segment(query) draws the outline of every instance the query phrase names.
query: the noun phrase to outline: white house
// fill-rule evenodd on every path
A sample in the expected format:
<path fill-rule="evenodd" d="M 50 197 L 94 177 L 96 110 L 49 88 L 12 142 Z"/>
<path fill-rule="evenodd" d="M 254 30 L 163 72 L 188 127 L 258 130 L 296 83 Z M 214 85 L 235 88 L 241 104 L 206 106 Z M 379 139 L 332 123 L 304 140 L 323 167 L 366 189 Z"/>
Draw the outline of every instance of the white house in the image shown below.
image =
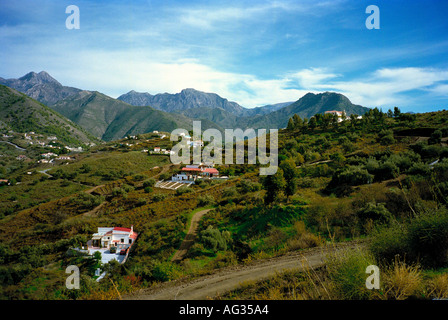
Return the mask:
<path fill-rule="evenodd" d="M 98 233 L 93 234 L 92 238 L 91 247 L 95 247 L 106 248 L 110 249 L 111 247 L 115 247 L 119 250 L 124 249 L 128 249 L 135 241 L 138 235 L 137 233 L 133 231 L 133 226 L 131 228 L 113 227 L 98 227 Z"/>
<path fill-rule="evenodd" d="M 189 181 L 194 181 L 200 178 L 214 178 L 219 177 L 219 172 L 217 169 L 201 164 L 199 165 L 188 165 L 181 169 L 181 173 L 173 176 L 171 180 L 176 182 Z"/>

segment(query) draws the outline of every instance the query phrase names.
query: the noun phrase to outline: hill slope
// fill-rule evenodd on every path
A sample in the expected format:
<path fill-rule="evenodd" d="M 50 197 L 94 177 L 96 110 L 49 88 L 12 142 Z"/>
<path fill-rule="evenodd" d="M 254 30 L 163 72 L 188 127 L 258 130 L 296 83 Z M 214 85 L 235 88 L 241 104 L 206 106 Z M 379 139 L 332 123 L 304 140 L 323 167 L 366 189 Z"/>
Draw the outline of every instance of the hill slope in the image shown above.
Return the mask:
<path fill-rule="evenodd" d="M 62 116 L 48 107 L 38 102 L 24 94 L 6 86 L 0 85 L 0 127 L 20 133 L 24 133 L 32 131 L 41 134 L 56 135 L 60 141 L 69 144 L 79 145 L 92 142 L 97 142 L 95 138 L 75 124 Z"/>

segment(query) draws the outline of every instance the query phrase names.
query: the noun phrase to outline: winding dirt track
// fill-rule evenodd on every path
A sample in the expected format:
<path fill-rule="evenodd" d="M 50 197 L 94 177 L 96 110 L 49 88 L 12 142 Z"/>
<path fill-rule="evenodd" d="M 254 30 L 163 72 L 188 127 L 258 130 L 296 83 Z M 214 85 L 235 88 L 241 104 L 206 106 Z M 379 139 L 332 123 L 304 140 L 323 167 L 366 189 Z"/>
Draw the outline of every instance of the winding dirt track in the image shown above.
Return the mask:
<path fill-rule="evenodd" d="M 122 297 L 126 300 L 203 300 L 212 298 L 239 287 L 239 285 L 245 282 L 264 279 L 287 270 L 303 270 L 312 269 L 321 266 L 325 263 L 325 259 L 328 253 L 333 253 L 340 250 L 352 250 L 362 246 L 362 244 L 352 242 L 348 243 L 310 249 L 302 251 L 289 253 L 285 255 L 269 259 L 257 261 L 248 265 L 230 267 L 221 269 L 212 274 L 191 280 L 180 280 L 162 284 L 156 287 L 148 289 L 143 289 Z"/>
<path fill-rule="evenodd" d="M 179 249 L 174 255 L 170 261 L 177 262 L 182 260 L 189 249 L 194 243 L 194 239 L 195 239 L 199 222 L 202 217 L 203 216 L 211 210 L 212 209 L 207 209 L 195 213 L 192 218 L 188 232 Z"/>

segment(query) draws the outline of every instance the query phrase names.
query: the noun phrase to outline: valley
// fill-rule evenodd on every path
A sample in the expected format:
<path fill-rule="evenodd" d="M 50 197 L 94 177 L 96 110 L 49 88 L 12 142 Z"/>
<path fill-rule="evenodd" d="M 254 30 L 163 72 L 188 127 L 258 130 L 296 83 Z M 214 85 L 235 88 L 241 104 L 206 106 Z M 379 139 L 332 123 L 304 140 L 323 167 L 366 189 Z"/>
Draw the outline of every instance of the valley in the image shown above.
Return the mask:
<path fill-rule="evenodd" d="M 344 96 L 334 93 L 308 94 L 296 102 L 246 117 L 244 109 L 213 96 L 230 110 L 219 107 L 208 108 L 222 115 L 233 112 L 238 124 L 278 126 L 278 170 L 271 176 L 260 175 L 261 163 L 217 164 L 213 166 L 219 177 L 200 176 L 207 170 L 172 163 L 169 155 L 176 142 L 170 140 L 171 129 L 180 127 L 191 131 L 195 119 L 179 111 L 169 113 L 149 106 L 134 106 L 100 93 L 80 90 L 47 106 L 12 88 L 0 86 L 1 135 L 0 152 L 0 249 L 1 299 L 41 300 L 182 299 L 279 299 L 338 300 L 423 299 L 446 298 L 448 239 L 447 185 L 448 181 L 448 112 L 403 113 L 397 108 L 385 112 L 353 105 Z M 101 227 L 132 228 L 138 235 L 123 264 L 113 261 L 102 264 L 98 256 L 83 254 L 82 249 Z M 384 281 L 380 291 L 365 289 L 366 269 L 370 264 L 379 266 Z M 80 289 L 75 290 L 65 287 L 66 267 L 75 264 L 80 270 Z M 161 188 L 162 183 L 191 171 L 201 172 L 188 178 L 192 183 L 176 189 Z M 393 277 L 397 274 L 416 283 L 412 288 L 404 287 Z M 211 117 L 202 121 L 202 130 L 219 127 Z M 157 100 L 176 101 L 180 96 L 162 95 Z M 107 273 L 97 282 L 97 268 Z M 187 95 L 209 96 L 190 89 Z M 40 77 L 49 75 L 31 74 L 33 81 Z M 202 151 L 205 146 L 198 144 L 195 149 Z M 238 141 L 246 146 L 250 141 Z"/>

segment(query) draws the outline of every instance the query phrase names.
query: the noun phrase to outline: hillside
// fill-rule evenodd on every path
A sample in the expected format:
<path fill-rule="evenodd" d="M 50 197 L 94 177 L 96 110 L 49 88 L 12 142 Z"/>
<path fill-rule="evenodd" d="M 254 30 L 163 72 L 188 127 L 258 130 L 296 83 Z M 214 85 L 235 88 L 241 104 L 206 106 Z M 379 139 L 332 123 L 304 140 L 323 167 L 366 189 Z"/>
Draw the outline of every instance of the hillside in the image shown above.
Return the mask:
<path fill-rule="evenodd" d="M 147 288 L 158 288 L 159 283 L 188 283 L 190 279 L 205 280 L 202 276 L 221 280 L 215 276 L 227 267 L 251 272 L 251 266 L 281 262 L 279 257 L 298 256 L 313 247 L 317 252 L 326 247 L 330 250 L 336 245 L 366 240 L 366 248 L 326 256 L 325 268 L 272 276 L 272 267 L 262 268 L 242 286 L 226 293 L 221 294 L 220 298 L 268 299 L 396 299 L 395 291 L 413 299 L 447 298 L 446 277 L 448 262 L 448 215 L 447 211 L 448 153 L 447 111 L 419 114 L 383 113 L 374 108 L 359 119 L 349 119 L 327 125 L 318 120 L 315 127 L 303 126 L 279 131 L 279 171 L 273 176 L 263 177 L 258 175 L 258 165 L 217 165 L 218 172 L 229 179 L 199 180 L 193 185 L 175 190 L 163 189 L 156 185 L 156 180 L 167 180 L 181 168 L 170 164 L 168 156 L 151 154 L 145 151 L 157 147 L 169 147 L 170 140 L 153 135 L 104 144 L 80 155 L 69 164 L 61 163 L 51 166 L 46 177 L 41 168 L 15 167 L 14 177 L 21 184 L 0 186 L 0 192 L 6 200 L 0 218 L 1 257 L 3 262 L 0 268 L 2 282 L 1 299 L 115 299 L 128 293 Z M 111 226 L 130 227 L 140 234 L 125 266 L 111 263 L 101 266 L 109 273 L 104 280 L 96 282 L 94 274 L 98 264 L 97 258 L 87 259 L 69 248 L 84 246 L 98 227 Z M 365 290 L 366 265 L 377 265 L 383 270 L 384 292 Z M 69 290 L 64 287 L 66 275 L 62 266 L 79 265 L 82 275 L 82 290 Z M 403 293 L 402 288 L 388 280 L 396 272 L 405 278 L 413 275 L 419 285 Z M 195 241 L 179 263 L 171 261 L 185 239 Z M 196 213 L 209 209 L 197 225 L 196 237 L 192 240 L 187 233 Z M 41 202 L 40 191 L 51 190 Z M 417 274 L 408 274 L 414 268 L 419 270 Z"/>
<path fill-rule="evenodd" d="M 332 92 L 327 92 L 318 94 L 309 93 L 304 96 L 295 102 L 278 110 L 265 115 L 249 118 L 240 119 L 240 125 L 245 127 L 262 128 L 285 128 L 289 119 L 295 114 L 298 114 L 302 119 L 307 118 L 309 119 L 316 114 L 323 114 L 327 111 L 345 111 L 346 115 L 348 116 L 352 114 L 362 115 L 370 109 L 368 108 L 352 104 L 348 98 L 341 94 Z"/>
<path fill-rule="evenodd" d="M 24 94 L 6 86 L 0 85 L 0 126 L 5 131 L 12 130 L 17 133 L 27 133 L 32 131 L 38 134 L 52 135 L 57 136 L 58 140 L 66 144 L 77 145 L 86 144 L 92 142 L 98 142 L 95 138 L 77 125 L 46 106 L 38 102 Z"/>
<path fill-rule="evenodd" d="M 6 79 L 0 78 L 0 84 L 10 87 L 17 90 L 46 105 L 52 105 L 58 101 L 73 95 L 82 90 L 76 88 L 64 86 L 44 71 L 38 72 L 40 73 L 31 72 L 18 79 Z"/>
<path fill-rule="evenodd" d="M 74 95 L 55 104 L 51 108 L 59 112 L 99 138 L 108 141 L 120 139 L 128 135 L 133 135 L 151 132 L 155 130 L 169 132 L 177 128 L 192 129 L 192 120 L 185 116 L 172 113 L 163 112 L 147 106 L 141 107 L 132 106 L 122 101 L 114 99 L 98 92 L 82 91 Z M 213 124 L 204 122 L 202 127 L 207 128 Z"/>

